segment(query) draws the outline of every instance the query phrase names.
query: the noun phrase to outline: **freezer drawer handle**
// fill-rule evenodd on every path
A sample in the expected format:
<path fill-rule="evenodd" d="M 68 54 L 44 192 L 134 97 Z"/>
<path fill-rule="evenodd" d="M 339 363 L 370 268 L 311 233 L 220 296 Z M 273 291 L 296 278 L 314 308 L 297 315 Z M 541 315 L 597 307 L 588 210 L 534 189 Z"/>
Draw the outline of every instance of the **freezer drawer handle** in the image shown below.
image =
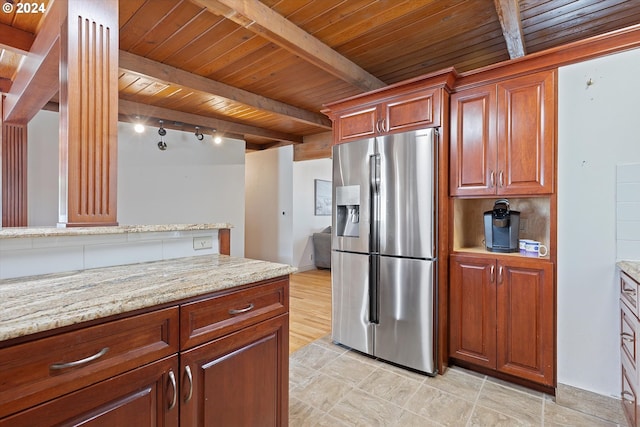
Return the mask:
<path fill-rule="evenodd" d="M 253 309 L 255 304 L 251 303 L 246 307 L 241 309 L 231 309 L 228 311 L 230 315 L 235 315 L 245 313 Z"/>
<path fill-rule="evenodd" d="M 71 362 L 61 363 L 55 363 L 49 366 L 51 370 L 62 370 L 80 366 L 87 364 L 96 360 L 103 356 L 109 351 L 109 347 L 105 347 L 95 354 L 85 358 Z"/>

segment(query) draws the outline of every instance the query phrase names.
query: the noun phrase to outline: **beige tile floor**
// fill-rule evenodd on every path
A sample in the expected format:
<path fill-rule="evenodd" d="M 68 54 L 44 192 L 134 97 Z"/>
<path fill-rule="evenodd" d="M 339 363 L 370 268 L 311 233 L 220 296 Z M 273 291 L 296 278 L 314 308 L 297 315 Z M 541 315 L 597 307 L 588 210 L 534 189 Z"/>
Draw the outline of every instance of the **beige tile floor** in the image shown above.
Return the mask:
<path fill-rule="evenodd" d="M 409 371 L 375 360 L 333 344 L 328 336 L 301 348 L 290 355 L 290 398 L 289 423 L 290 427 L 309 426 L 401 426 L 405 427 L 422 426 L 615 426 L 617 424 L 557 405 L 550 396 L 514 386 L 486 376 L 457 368 L 450 369 L 443 375 L 432 378 Z"/>

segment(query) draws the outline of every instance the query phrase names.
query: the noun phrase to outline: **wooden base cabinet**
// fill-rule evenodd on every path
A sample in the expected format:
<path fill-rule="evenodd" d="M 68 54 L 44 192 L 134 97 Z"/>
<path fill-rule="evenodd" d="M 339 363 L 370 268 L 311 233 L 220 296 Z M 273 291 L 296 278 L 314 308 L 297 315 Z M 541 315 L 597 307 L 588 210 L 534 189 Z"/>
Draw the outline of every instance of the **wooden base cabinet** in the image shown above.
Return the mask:
<path fill-rule="evenodd" d="M 283 380 L 288 369 L 288 353 L 284 344 L 288 335 L 288 321 L 286 316 L 281 316 L 237 333 L 195 348 L 184 353 L 181 358 L 183 372 L 189 367 L 191 378 L 183 377 L 183 384 L 181 415 L 181 426 L 206 426 L 211 425 L 247 427 L 256 426 L 282 426 L 288 423 L 288 383 Z"/>
<path fill-rule="evenodd" d="M 288 425 L 288 357 L 289 279 L 285 276 L 213 293 L 177 303 L 170 307 L 149 308 L 147 312 L 114 320 L 0 348 L 0 427 L 39 426 L 134 426 L 138 427 L 213 426 L 265 426 L 284 427 Z"/>
<path fill-rule="evenodd" d="M 640 426 L 640 401 L 637 396 L 640 389 L 640 373 L 638 367 L 640 359 L 638 340 L 640 332 L 640 311 L 639 307 L 640 297 L 640 284 L 624 272 L 620 272 L 620 343 L 621 365 L 621 400 L 623 409 L 628 421 L 629 426 L 634 427 Z"/>
<path fill-rule="evenodd" d="M 554 318 L 555 298 L 553 263 L 545 260 L 521 258 L 514 256 L 497 257 L 455 254 L 450 256 L 450 358 L 546 386 L 554 386 L 555 380 L 554 364 L 555 358 L 555 322 Z"/>
<path fill-rule="evenodd" d="M 0 427 L 62 426 L 112 427 L 116 426 L 163 427 L 178 427 L 178 407 L 173 401 L 177 395 L 176 383 L 172 379 L 178 371 L 178 357 L 175 355 L 66 395 L 0 420 Z"/>

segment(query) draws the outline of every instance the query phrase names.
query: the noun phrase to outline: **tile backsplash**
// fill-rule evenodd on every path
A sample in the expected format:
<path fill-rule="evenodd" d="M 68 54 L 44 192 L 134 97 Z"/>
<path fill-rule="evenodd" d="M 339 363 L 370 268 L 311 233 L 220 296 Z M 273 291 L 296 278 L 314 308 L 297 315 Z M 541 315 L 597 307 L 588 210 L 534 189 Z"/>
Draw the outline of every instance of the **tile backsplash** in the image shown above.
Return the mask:
<path fill-rule="evenodd" d="M 219 253 L 218 240 L 218 230 L 198 230 L 132 233 L 105 235 L 89 235 L 0 239 L 0 279 L 11 278 L 111 266 Z M 213 247 L 194 250 L 194 237 L 210 237 Z"/>
<path fill-rule="evenodd" d="M 640 260 L 640 163 L 628 163 L 626 164 L 618 164 L 616 170 L 616 260 Z"/>

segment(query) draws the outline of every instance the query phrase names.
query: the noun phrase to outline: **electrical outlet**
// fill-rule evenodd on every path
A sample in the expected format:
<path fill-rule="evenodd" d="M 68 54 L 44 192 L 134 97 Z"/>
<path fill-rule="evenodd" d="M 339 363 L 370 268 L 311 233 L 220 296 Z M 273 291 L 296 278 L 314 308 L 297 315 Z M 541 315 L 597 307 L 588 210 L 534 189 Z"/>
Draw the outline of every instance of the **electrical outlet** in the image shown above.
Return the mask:
<path fill-rule="evenodd" d="M 213 237 L 209 236 L 202 236 L 200 237 L 194 237 L 193 240 L 193 250 L 211 249 L 213 244 Z"/>

